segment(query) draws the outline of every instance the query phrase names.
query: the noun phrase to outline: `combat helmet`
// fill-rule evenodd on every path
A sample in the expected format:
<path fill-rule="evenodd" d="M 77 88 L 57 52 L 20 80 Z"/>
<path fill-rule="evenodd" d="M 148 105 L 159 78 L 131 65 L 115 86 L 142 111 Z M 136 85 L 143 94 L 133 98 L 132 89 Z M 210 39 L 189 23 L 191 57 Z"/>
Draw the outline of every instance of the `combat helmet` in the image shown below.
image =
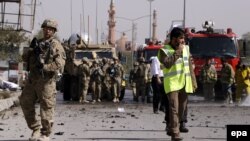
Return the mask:
<path fill-rule="evenodd" d="M 58 29 L 58 24 L 55 20 L 51 19 L 45 19 L 42 25 L 41 24 L 41 28 L 48 27 L 56 29 L 54 30 L 57 31 Z"/>
<path fill-rule="evenodd" d="M 135 63 L 132 65 L 137 66 L 140 64 L 138 62 L 133 62 Z"/>
<path fill-rule="evenodd" d="M 96 60 L 93 60 L 92 64 L 98 64 L 98 60 L 94 59 Z"/>
<path fill-rule="evenodd" d="M 144 57 L 140 57 L 139 60 L 139 62 L 145 62 L 145 61 Z"/>
<path fill-rule="evenodd" d="M 82 59 L 82 63 L 83 62 L 87 63 L 89 61 L 87 57 L 83 57 Z"/>
<path fill-rule="evenodd" d="M 113 60 L 119 60 L 117 56 L 115 56 L 114 55 Z"/>

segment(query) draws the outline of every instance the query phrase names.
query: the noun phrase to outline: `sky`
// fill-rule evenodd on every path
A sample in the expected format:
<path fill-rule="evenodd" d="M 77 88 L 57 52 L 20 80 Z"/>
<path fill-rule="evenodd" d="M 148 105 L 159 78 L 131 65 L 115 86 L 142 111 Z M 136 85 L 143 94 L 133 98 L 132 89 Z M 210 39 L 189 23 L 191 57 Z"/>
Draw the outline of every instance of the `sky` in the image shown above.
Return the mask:
<path fill-rule="evenodd" d="M 88 25 L 87 21 L 89 16 L 89 31 L 93 40 L 96 41 L 96 20 L 97 18 L 98 39 L 100 40 L 101 33 L 108 34 L 108 28 L 107 24 L 108 18 L 108 11 L 111 0 L 38 0 L 36 12 L 34 33 L 39 29 L 44 19 L 48 18 L 52 18 L 57 20 L 59 24 L 58 36 L 62 39 L 68 39 L 72 32 L 73 33 L 80 32 L 80 17 L 84 17 L 85 25 Z M 249 12 L 250 0 L 186 0 L 186 27 L 194 27 L 200 31 L 203 21 L 210 20 L 214 21 L 216 29 L 225 29 L 229 27 L 240 37 L 244 34 L 250 31 L 250 19 Z M 144 39 L 149 37 L 150 22 L 149 18 L 150 12 L 150 2 L 147 0 L 114 0 L 116 11 L 116 16 L 132 19 L 135 19 L 139 17 L 146 16 L 134 22 L 137 24 L 137 37 L 136 42 L 140 44 L 144 43 Z M 151 3 L 152 11 L 155 9 L 158 15 L 157 20 L 157 38 L 162 41 L 164 40 L 173 20 L 183 20 L 184 0 L 155 0 Z M 131 36 L 132 21 L 118 18 L 116 20 L 116 39 L 121 38 L 121 32 L 126 31 L 129 40 Z M 72 18 L 71 15 L 71 1 L 72 3 Z M 25 9 L 29 9 L 29 6 L 25 5 Z M 96 2 L 97 4 L 97 14 L 96 11 Z M 87 31 L 87 26 L 84 27 Z"/>

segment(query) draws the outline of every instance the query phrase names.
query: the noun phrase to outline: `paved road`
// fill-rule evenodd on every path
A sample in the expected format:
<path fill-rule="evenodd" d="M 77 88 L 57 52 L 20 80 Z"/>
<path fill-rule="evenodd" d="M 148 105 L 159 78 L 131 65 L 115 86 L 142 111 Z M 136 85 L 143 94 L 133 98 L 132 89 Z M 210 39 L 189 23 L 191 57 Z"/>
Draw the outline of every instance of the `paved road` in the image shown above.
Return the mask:
<path fill-rule="evenodd" d="M 171 141 L 170 137 L 166 135 L 165 130 L 164 132 L 165 126 L 163 123 L 164 113 L 157 114 L 153 114 L 152 104 L 134 103 L 131 98 L 131 92 L 127 90 L 126 94 L 125 101 L 119 103 L 105 102 L 93 104 L 87 104 L 81 105 L 75 102 L 64 102 L 62 99 L 62 94 L 58 94 L 55 118 L 54 130 L 51 136 L 53 141 L 131 141 Z M 184 138 L 185 141 L 226 141 L 226 124 L 250 124 L 250 109 L 247 107 L 236 107 L 233 105 L 226 106 L 220 103 L 204 103 L 200 97 L 192 96 L 190 98 L 188 120 L 189 118 L 188 126 L 190 130 L 190 133 L 181 134 Z M 23 117 L 20 107 L 14 107 L 7 111 L 1 113 L 0 118 L 0 141 L 22 141 L 26 140 L 30 137 L 31 131 L 28 129 Z M 124 107 L 124 112 L 119 112 L 118 107 L 121 111 Z"/>

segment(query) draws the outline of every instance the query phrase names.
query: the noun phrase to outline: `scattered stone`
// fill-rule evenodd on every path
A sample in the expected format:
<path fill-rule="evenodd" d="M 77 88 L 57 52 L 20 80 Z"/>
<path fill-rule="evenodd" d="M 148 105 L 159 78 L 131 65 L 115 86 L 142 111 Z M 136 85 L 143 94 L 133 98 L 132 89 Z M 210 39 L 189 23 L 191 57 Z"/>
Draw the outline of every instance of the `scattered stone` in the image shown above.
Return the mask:
<path fill-rule="evenodd" d="M 63 132 L 59 132 L 55 133 L 55 135 L 63 135 L 65 133 Z"/>
<path fill-rule="evenodd" d="M 60 123 L 56 125 L 62 125 L 60 126 L 64 125 L 64 123 Z"/>

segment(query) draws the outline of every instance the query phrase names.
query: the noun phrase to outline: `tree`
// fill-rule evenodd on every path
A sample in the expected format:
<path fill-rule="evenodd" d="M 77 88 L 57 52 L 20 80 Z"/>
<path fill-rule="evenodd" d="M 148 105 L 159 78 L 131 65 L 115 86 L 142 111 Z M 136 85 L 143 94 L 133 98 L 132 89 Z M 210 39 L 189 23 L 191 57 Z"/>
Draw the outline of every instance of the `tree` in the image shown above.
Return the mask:
<path fill-rule="evenodd" d="M 22 43 L 28 40 L 29 39 L 25 36 L 25 32 L 15 31 L 14 28 L 10 26 L 7 26 L 3 29 L 5 30 L 0 30 L 0 60 L 7 60 L 12 59 L 10 60 L 20 61 L 19 46 L 20 48 L 21 43 Z"/>

